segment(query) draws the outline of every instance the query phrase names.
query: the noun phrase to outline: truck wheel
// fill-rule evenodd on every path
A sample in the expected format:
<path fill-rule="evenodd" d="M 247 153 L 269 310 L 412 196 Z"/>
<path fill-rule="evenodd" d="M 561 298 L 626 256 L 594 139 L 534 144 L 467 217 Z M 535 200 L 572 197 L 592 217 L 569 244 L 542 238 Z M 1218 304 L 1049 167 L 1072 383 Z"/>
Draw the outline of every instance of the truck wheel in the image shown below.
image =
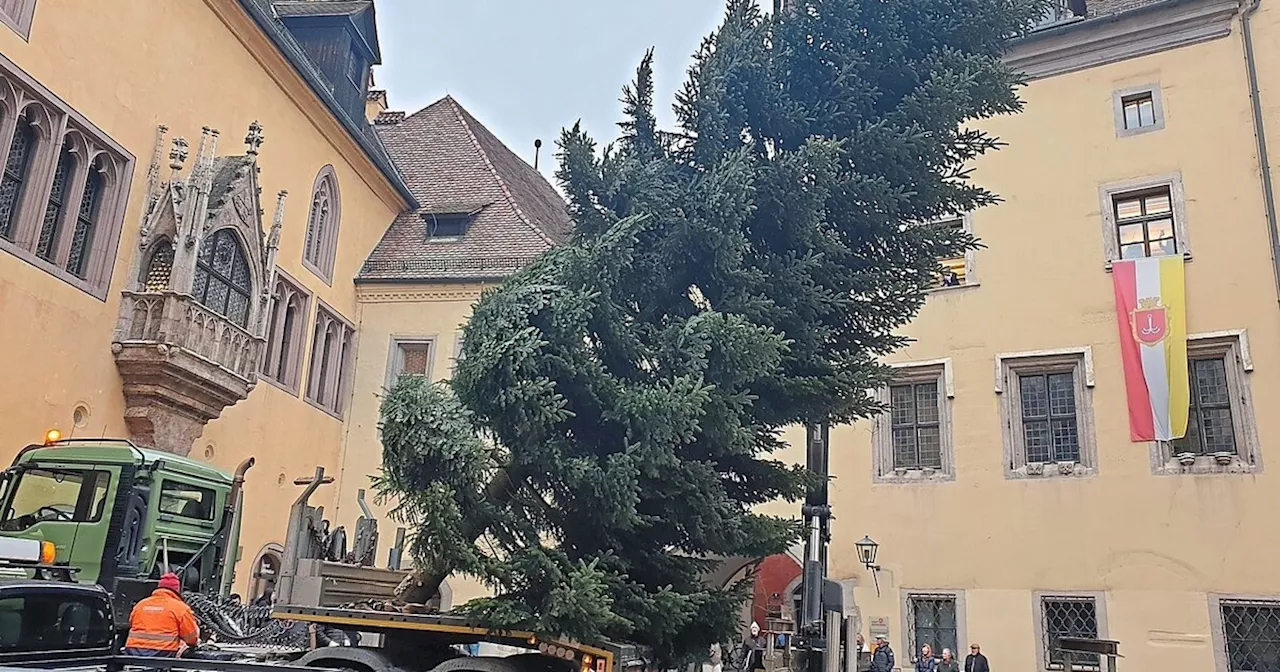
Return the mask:
<path fill-rule="evenodd" d="M 350 647 L 323 647 L 311 651 L 294 663 L 299 666 L 358 672 L 408 672 L 406 669 L 393 663 L 378 650 Z"/>
<path fill-rule="evenodd" d="M 462 656 L 445 661 L 430 670 L 433 672 L 525 672 L 524 667 L 518 661 L 513 661 L 508 658 L 480 656 Z"/>

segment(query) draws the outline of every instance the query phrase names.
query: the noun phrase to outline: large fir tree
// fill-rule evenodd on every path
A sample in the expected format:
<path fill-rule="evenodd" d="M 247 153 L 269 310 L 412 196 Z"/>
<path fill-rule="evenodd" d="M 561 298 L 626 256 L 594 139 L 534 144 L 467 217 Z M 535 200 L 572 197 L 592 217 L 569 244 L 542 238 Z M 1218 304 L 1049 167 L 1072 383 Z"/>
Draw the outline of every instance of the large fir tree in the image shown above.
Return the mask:
<path fill-rule="evenodd" d="M 864 418 L 878 410 L 865 392 L 886 380 L 878 360 L 904 343 L 895 331 L 914 316 L 939 271 L 937 261 L 977 245 L 971 236 L 926 222 L 991 204 L 995 195 L 965 180 L 967 164 L 998 143 L 966 123 L 1019 110 L 1015 77 L 1000 61 L 1007 39 L 1043 10 L 1044 0 L 795 0 L 777 17 L 764 14 L 751 0 L 729 0 L 724 24 L 702 44 L 676 101 L 677 128 L 660 131 L 653 110 L 652 54 L 646 55 L 625 95 L 622 140 L 602 148 L 577 127 L 562 133 L 558 177 L 568 198 L 576 236 L 486 294 L 474 308 L 453 380 L 444 386 L 406 377 L 383 400 L 384 468 L 376 486 L 413 533 L 410 552 L 419 571 L 401 588 L 404 599 L 424 602 L 452 570 L 483 577 L 498 596 L 469 603 L 465 610 L 492 623 L 591 640 L 601 636 L 644 644 L 664 663 L 699 655 L 734 631 L 742 594 L 701 582 L 714 557 L 778 554 L 797 539 L 797 522 L 752 513 L 761 502 L 802 497 L 808 482 L 803 470 L 771 459 L 785 426 Z"/>

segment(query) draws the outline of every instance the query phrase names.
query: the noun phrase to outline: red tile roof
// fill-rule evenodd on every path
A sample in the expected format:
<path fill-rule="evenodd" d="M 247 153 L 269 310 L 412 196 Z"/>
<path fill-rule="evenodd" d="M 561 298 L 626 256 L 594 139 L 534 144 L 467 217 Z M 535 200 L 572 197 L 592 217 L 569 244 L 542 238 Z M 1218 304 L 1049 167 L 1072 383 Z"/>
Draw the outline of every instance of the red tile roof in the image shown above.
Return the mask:
<path fill-rule="evenodd" d="M 423 280 L 497 279 L 509 274 L 567 238 L 572 227 L 563 199 L 539 172 L 515 154 L 451 97 L 447 97 L 411 115 L 383 112 L 374 123 L 376 131 L 421 207 L 402 214 L 394 221 L 366 261 L 356 280 L 360 282 Z M 428 229 L 431 216 L 477 211 L 463 236 L 450 240 L 429 240 Z"/>

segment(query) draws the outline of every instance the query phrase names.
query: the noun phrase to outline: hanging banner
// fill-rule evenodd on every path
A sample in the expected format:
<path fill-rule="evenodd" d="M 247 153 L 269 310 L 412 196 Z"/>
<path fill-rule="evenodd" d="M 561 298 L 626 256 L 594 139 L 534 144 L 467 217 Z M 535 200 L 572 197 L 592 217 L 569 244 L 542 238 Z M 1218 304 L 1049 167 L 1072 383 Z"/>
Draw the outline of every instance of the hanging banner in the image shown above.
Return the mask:
<path fill-rule="evenodd" d="M 1184 259 L 1180 254 L 1171 256 L 1115 261 L 1112 267 L 1115 297 L 1132 441 L 1167 441 L 1185 436 L 1188 419 L 1190 397 L 1187 360 Z"/>

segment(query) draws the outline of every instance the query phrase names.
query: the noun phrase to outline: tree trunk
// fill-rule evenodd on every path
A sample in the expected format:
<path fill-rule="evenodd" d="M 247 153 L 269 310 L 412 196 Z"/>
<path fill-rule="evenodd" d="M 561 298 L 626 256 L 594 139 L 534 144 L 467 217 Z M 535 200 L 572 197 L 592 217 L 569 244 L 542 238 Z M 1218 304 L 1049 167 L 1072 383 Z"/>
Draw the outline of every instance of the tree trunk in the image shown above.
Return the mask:
<path fill-rule="evenodd" d="M 416 568 L 400 582 L 395 591 L 395 600 L 406 604 L 426 604 L 436 596 L 441 585 L 452 572 L 452 568 L 432 567 Z M 506 468 L 497 470 L 485 488 L 484 499 L 496 506 L 509 501 L 518 488 L 515 479 Z M 461 532 L 463 537 L 470 543 L 474 543 L 488 530 L 488 522 L 478 515 L 464 520 Z"/>

